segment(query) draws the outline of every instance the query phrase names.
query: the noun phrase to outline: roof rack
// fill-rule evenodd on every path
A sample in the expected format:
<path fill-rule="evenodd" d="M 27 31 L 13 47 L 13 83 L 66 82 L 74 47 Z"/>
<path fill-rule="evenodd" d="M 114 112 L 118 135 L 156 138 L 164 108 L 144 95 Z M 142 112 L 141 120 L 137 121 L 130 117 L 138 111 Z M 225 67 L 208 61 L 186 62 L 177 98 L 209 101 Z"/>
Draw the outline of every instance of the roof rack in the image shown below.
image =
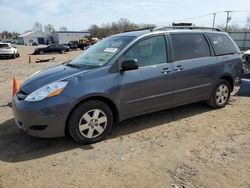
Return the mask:
<path fill-rule="evenodd" d="M 151 30 L 152 31 L 160 31 L 172 29 L 184 29 L 197 30 L 195 29 L 201 30 L 205 30 L 220 31 L 224 31 L 218 28 L 210 27 L 204 27 L 188 26 L 164 26 L 162 27 L 156 27 Z"/>
<path fill-rule="evenodd" d="M 129 30 L 123 31 L 126 32 L 139 31 L 148 30 L 152 31 L 155 27 L 151 26 L 153 27 L 138 28 L 140 29 Z"/>

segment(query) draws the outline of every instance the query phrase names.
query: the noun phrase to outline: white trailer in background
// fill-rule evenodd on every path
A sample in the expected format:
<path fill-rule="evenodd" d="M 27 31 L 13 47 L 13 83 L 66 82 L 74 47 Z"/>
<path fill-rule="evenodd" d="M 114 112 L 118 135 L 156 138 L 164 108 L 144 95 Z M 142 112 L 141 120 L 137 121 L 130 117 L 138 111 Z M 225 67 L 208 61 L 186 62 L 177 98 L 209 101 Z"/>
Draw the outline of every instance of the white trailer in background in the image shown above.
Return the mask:
<path fill-rule="evenodd" d="M 52 33 L 53 42 L 61 44 L 65 44 L 69 42 L 70 41 L 78 41 L 83 38 L 89 36 L 90 36 L 90 32 L 86 31 L 56 31 Z"/>

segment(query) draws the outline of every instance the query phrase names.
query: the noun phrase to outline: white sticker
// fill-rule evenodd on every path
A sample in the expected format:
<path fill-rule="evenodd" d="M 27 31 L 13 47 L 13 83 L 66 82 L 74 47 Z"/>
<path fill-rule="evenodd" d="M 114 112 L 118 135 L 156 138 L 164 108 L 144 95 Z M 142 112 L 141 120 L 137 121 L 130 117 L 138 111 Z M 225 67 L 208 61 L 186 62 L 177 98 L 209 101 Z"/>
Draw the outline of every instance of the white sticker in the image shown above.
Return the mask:
<path fill-rule="evenodd" d="M 114 53 L 119 49 L 117 48 L 107 48 L 103 51 L 105 52 L 109 52 Z"/>

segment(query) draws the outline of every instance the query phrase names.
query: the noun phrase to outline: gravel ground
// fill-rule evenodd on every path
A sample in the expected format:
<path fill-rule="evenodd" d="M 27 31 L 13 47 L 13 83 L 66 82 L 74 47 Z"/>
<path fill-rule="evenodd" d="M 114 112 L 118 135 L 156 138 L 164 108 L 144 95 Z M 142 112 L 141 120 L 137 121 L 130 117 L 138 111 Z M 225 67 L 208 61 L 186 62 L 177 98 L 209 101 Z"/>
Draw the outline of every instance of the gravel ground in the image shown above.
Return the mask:
<path fill-rule="evenodd" d="M 19 46 L 21 57 L 14 60 L 0 60 L 0 188 L 5 187 L 23 187 L 27 188 L 32 187 L 122 187 L 207 187 L 211 188 L 222 187 L 239 187 L 250 188 L 250 97 L 232 96 L 229 105 L 222 109 L 214 110 L 202 103 L 193 104 L 150 114 L 127 120 L 115 126 L 111 135 L 104 141 L 91 145 L 78 145 L 69 138 L 41 139 L 31 137 L 16 129 L 11 109 L 5 105 L 11 100 L 12 86 L 12 78 L 14 74 L 21 83 L 31 74 L 41 69 L 55 65 L 76 56 L 81 51 L 76 51 L 65 54 L 57 54 L 32 56 L 33 61 L 38 58 L 56 57 L 55 62 L 37 64 L 28 62 L 28 56 L 35 48 Z"/>

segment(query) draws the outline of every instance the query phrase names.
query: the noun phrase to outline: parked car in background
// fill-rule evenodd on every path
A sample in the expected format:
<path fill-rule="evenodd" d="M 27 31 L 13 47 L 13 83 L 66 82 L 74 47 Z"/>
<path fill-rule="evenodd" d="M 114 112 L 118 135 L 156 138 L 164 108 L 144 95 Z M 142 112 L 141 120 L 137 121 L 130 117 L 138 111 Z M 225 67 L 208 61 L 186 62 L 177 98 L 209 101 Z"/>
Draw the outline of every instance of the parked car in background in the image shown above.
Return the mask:
<path fill-rule="evenodd" d="M 204 29 L 192 27 L 184 29 L 176 27 L 172 28 L 157 28 L 153 30 L 136 31 L 123 33 L 108 37 L 89 48 L 73 60 L 42 71 L 36 74 L 23 83 L 19 91 L 13 98 L 12 106 L 17 127 L 34 136 L 41 137 L 59 137 L 69 133 L 76 142 L 83 143 L 93 143 L 101 140 L 110 132 L 113 124 L 129 118 L 144 114 L 200 101 L 206 101 L 213 108 L 223 108 L 228 102 L 235 83 L 239 83 L 242 65 L 239 48 L 227 33 L 213 29 Z"/>
<path fill-rule="evenodd" d="M 38 43 L 36 42 L 32 42 L 31 45 L 34 46 L 38 46 Z"/>
<path fill-rule="evenodd" d="M 82 51 L 83 50 L 90 46 L 94 44 L 98 41 L 98 38 L 83 38 L 79 40 L 78 49 L 79 47 Z"/>
<path fill-rule="evenodd" d="M 44 47 L 36 48 L 33 54 L 38 54 L 51 53 L 58 52 L 62 54 L 64 54 L 64 53 L 69 51 L 69 47 L 64 45 L 58 44 L 51 44 L 46 47 Z"/>
<path fill-rule="evenodd" d="M 68 46 L 70 50 L 76 50 L 78 47 L 79 42 L 77 41 L 70 41 L 65 45 Z"/>
<path fill-rule="evenodd" d="M 250 50 L 248 50 L 244 52 L 242 58 L 243 64 L 243 68 L 242 66 L 243 70 L 243 75 L 250 74 Z"/>
<path fill-rule="evenodd" d="M 15 59 L 16 58 L 20 56 L 17 48 L 13 45 L 9 43 L 0 43 L 0 57 L 6 57 Z"/>

